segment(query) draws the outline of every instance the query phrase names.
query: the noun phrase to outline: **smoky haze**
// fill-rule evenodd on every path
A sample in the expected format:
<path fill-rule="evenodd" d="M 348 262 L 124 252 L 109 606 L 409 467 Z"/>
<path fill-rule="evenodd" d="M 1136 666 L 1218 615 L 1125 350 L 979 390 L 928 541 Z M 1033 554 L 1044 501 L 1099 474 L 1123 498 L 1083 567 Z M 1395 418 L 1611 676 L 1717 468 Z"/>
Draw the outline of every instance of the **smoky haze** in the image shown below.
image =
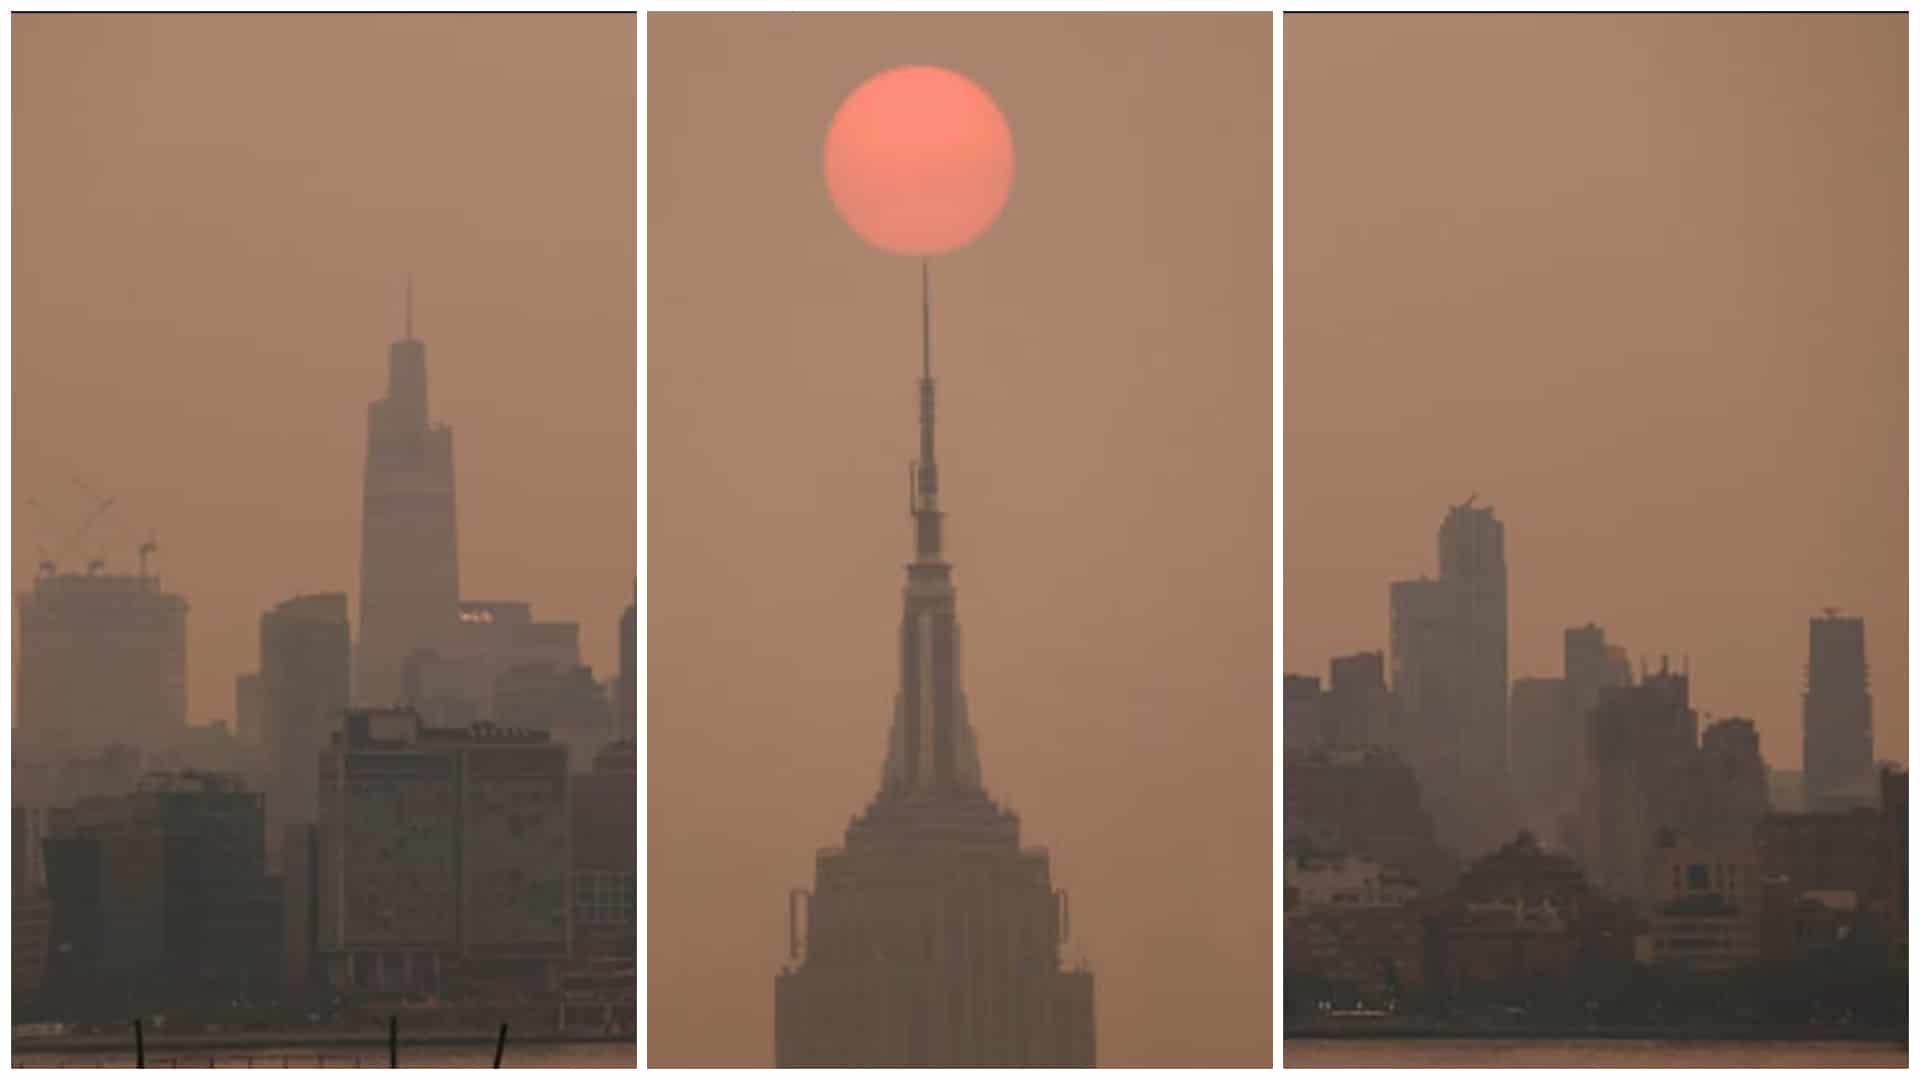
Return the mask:
<path fill-rule="evenodd" d="M 432 416 L 456 429 L 461 593 L 468 599 L 528 599 L 539 618 L 580 620 L 583 657 L 603 679 L 616 669 L 617 621 L 634 581 L 634 54 L 631 16 L 27 16 L 14 18 L 13 568 L 16 591 L 30 581 L 39 545 L 58 546 L 86 514 L 76 476 L 117 503 L 64 564 L 104 551 L 111 571 L 128 572 L 149 529 L 159 534 L 158 574 L 189 601 L 189 719 L 233 718 L 234 675 L 257 667 L 260 613 L 297 592 L 347 591 L 356 608 L 367 403 L 385 392 L 388 343 L 401 335 L 403 275 L 417 281 L 416 333 L 428 343 Z"/>
<path fill-rule="evenodd" d="M 932 261 L 942 500 L 964 638 L 963 675 L 987 789 L 1022 815 L 1022 843 L 1050 849 L 1054 884 L 1071 892 L 1073 956 L 1092 965 L 1101 1064 L 1261 1064 L 1271 1060 L 1271 380 L 1271 59 L 1267 16 L 658 16 L 649 20 L 649 880 L 649 1061 L 659 1065 L 768 1063 L 772 1055 L 773 978 L 786 955 L 786 893 L 812 884 L 815 850 L 835 844 L 878 787 L 896 678 L 903 564 L 912 556 L 905 467 L 916 451 L 919 267 L 867 247 L 836 217 L 820 171 L 826 125 L 848 91 L 886 67 L 922 63 L 954 68 L 993 94 L 1012 128 L 1017 166 L 1003 216 L 972 246 Z"/>
<path fill-rule="evenodd" d="M 1875 757 L 1904 761 L 1907 753 L 1906 506 L 1906 26 L 1904 16 L 1305 16 L 1285 23 L 1285 670 L 1325 676 L 1330 656 L 1387 648 L 1387 582 L 1435 572 L 1435 532 L 1448 507 L 1475 493 L 1505 521 L 1512 676 L 1560 674 L 1563 629 L 1593 620 L 1635 657 L 1689 659 L 1696 708 L 1754 719 L 1769 764 L 1798 770 L 1809 618 L 1828 605 L 1865 618 L 1874 703 Z"/>

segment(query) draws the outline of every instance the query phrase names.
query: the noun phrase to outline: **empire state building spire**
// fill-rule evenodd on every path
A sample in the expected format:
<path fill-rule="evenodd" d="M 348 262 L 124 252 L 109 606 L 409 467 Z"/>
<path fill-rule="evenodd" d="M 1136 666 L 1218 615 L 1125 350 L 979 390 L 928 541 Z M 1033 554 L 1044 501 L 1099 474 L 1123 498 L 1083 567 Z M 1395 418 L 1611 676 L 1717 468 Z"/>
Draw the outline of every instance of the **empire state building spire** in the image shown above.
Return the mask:
<path fill-rule="evenodd" d="M 938 473 L 935 457 L 935 383 L 931 373 L 931 312 L 929 267 L 923 259 L 923 369 L 920 384 L 920 458 L 910 468 L 910 513 L 914 521 L 915 559 L 908 564 L 900 638 L 901 677 L 881 786 L 882 799 L 929 799 L 980 793 L 982 786 L 977 747 L 967 718 L 959 671 L 959 630 L 955 617 L 951 566 L 942 556 L 941 532 L 943 516 L 938 503 Z"/>

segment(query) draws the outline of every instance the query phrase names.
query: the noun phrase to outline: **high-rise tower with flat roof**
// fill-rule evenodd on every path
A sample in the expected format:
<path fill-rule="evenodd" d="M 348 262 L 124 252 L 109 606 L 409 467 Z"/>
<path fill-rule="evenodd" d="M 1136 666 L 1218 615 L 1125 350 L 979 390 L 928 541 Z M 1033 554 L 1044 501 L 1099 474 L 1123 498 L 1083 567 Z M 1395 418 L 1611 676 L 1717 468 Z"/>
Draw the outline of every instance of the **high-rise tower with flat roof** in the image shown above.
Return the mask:
<path fill-rule="evenodd" d="M 923 375 L 920 381 L 920 458 L 911 471 L 910 508 L 916 548 L 907 573 L 899 640 L 900 680 L 878 793 L 847 830 L 844 846 L 819 853 L 814 891 L 790 895 L 790 963 L 775 980 L 775 1061 L 780 1066 L 1089 1066 L 1094 1064 L 1092 975 L 1062 969 L 1060 951 L 1067 932 L 1065 895 L 1051 887 L 1047 852 L 1020 848 L 1019 818 L 988 798 L 960 679 L 958 630 L 951 566 L 943 557 L 934 444 L 935 386 L 930 367 L 930 303 L 923 297 Z"/>
<path fill-rule="evenodd" d="M 32 590 L 20 595 L 16 736 L 16 753 L 35 760 L 53 761 L 93 754 L 118 743 L 153 752 L 170 749 L 185 735 L 187 711 L 186 600 L 162 590 L 157 576 L 104 574 L 96 569 L 86 573 L 45 573 L 34 580 Z"/>
<path fill-rule="evenodd" d="M 1875 787 L 1869 682 L 1864 643 L 1864 619 L 1829 612 L 1810 621 L 1807 685 L 1803 701 L 1805 790 L 1808 809 L 1818 812 L 1872 806 L 1877 794 Z"/>
<path fill-rule="evenodd" d="M 405 336 L 390 346 L 387 395 L 369 404 L 367 452 L 365 466 L 358 652 L 354 666 L 354 699 L 366 704 L 392 704 L 400 699 L 405 660 L 416 650 L 437 648 L 456 624 L 459 600 L 452 433 L 448 426 L 429 422 L 426 345 L 412 334 L 412 289 L 409 281 Z"/>

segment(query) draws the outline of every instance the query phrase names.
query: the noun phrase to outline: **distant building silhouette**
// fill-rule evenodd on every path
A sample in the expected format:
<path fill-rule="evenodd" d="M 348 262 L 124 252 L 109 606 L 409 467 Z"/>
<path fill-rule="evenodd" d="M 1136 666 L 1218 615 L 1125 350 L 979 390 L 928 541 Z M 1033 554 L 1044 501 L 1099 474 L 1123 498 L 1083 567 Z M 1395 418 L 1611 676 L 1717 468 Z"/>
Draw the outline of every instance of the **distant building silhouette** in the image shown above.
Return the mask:
<path fill-rule="evenodd" d="M 569 951 L 572 878 L 566 749 L 543 734 L 484 726 L 456 729 L 428 727 L 412 709 L 352 710 L 320 761 L 321 823 L 318 948 L 332 987 L 343 992 L 400 992 L 494 999 L 558 988 L 559 970 Z"/>
<path fill-rule="evenodd" d="M 637 604 L 628 604 L 620 620 L 618 673 L 614 698 L 615 721 L 620 730 L 620 738 L 637 741 Z"/>
<path fill-rule="evenodd" d="M 1282 727 L 1284 748 L 1291 750 L 1307 750 L 1324 745 L 1323 694 L 1319 677 L 1287 673 L 1283 677 Z"/>
<path fill-rule="evenodd" d="M 319 756 L 330 744 L 349 702 L 351 641 L 346 594 L 332 593 L 296 597 L 281 603 L 260 617 L 259 664 L 263 740 L 267 767 L 267 837 L 276 851 L 287 824 L 318 820 L 317 772 Z"/>
<path fill-rule="evenodd" d="M 1872 805 L 1874 793 L 1871 699 L 1865 653 L 1863 619 L 1829 614 L 1810 620 L 1807 684 L 1803 702 L 1805 795 L 1809 810 L 1825 811 Z"/>
<path fill-rule="evenodd" d="M 418 649 L 439 647 L 456 619 L 459 591 L 452 430 L 429 421 L 426 345 L 412 335 L 412 289 L 409 281 L 405 337 L 390 346 L 387 394 L 369 405 L 361 558 L 360 631 L 354 673 L 354 700 L 368 705 L 389 705 L 401 700 L 404 663 Z"/>
<path fill-rule="evenodd" d="M 495 678 L 491 722 L 506 727 L 544 731 L 572 748 L 571 758 L 577 771 L 591 768 L 595 755 L 618 738 L 602 687 L 594 680 L 589 666 L 562 668 L 545 660 L 511 666 Z"/>
<path fill-rule="evenodd" d="M 187 601 L 162 589 L 158 577 L 90 572 L 41 574 L 19 599 L 18 707 L 15 753 L 51 762 L 80 754 L 93 754 L 114 743 L 128 743 L 150 753 L 174 745 L 186 725 Z"/>
<path fill-rule="evenodd" d="M 565 673 L 580 667 L 578 622 L 535 621 L 530 603 L 513 601 L 460 601 L 457 606 L 457 619 L 434 648 L 417 650 L 403 663 L 402 698 L 422 711 L 431 726 L 457 726 L 500 721 L 494 714 L 494 694 L 504 672 L 528 665 L 545 665 Z"/>
<path fill-rule="evenodd" d="M 1751 719 L 1727 716 L 1710 724 L 1702 731 L 1699 755 L 1698 783 L 1692 786 L 1700 803 L 1692 831 L 1695 839 L 1712 850 L 1751 849 L 1754 827 L 1770 813 L 1770 801 L 1760 736 Z"/>
<path fill-rule="evenodd" d="M 1409 749 L 1433 802 L 1443 838 L 1464 850 L 1489 848 L 1508 829 L 1511 796 L 1508 757 L 1508 664 L 1507 585 L 1503 525 L 1488 507 L 1474 507 L 1472 501 L 1450 508 L 1438 532 L 1439 577 L 1392 583 L 1390 597 L 1393 690 L 1413 741 Z"/>
<path fill-rule="evenodd" d="M 1375 650 L 1331 659 L 1329 685 L 1322 704 L 1324 741 L 1331 745 L 1349 747 L 1376 745 L 1399 748 L 1400 731 L 1395 721 L 1394 701 L 1387 685 L 1384 653 Z"/>
<path fill-rule="evenodd" d="M 235 736 L 248 749 L 262 748 L 265 744 L 264 722 L 265 712 L 264 688 L 258 671 L 238 674 L 235 681 Z"/>
<path fill-rule="evenodd" d="M 1541 825 L 1540 834 L 1557 820 L 1570 785 L 1577 780 L 1577 759 L 1574 755 L 1574 725 L 1570 717 L 1573 709 L 1565 678 L 1527 677 L 1513 679 L 1509 713 L 1514 805 L 1521 818 Z"/>
<path fill-rule="evenodd" d="M 1696 795 L 1689 781 L 1694 779 L 1699 741 L 1697 712 L 1690 705 L 1688 676 L 1664 669 L 1635 686 L 1603 688 L 1592 717 L 1594 783 L 1589 793 L 1582 860 L 1592 881 L 1611 892 L 1638 900 L 1646 899 L 1647 873 L 1655 843 L 1662 830 L 1688 830 L 1694 823 Z"/>
<path fill-rule="evenodd" d="M 1089 1066 L 1094 1064 L 1093 979 L 1087 971 L 1062 971 L 1060 949 L 1067 932 L 1065 895 L 1051 889 L 1047 852 L 1020 848 L 1019 819 L 987 797 L 961 682 L 951 565 L 943 557 L 934 444 L 935 384 L 930 371 L 930 302 L 923 298 L 923 346 L 928 351 L 920 386 L 920 457 L 912 475 L 910 511 L 915 527 L 915 557 L 908 567 L 899 640 L 901 677 L 878 795 L 848 827 L 845 846 L 819 853 L 814 891 L 790 896 L 791 963 L 775 980 L 775 1064 L 782 1066 Z M 792 904 L 807 897 L 804 916 Z"/>
<path fill-rule="evenodd" d="M 1804 771 L 1777 769 L 1769 767 L 1767 777 L 1771 812 L 1785 814 L 1807 812 L 1804 782 Z"/>

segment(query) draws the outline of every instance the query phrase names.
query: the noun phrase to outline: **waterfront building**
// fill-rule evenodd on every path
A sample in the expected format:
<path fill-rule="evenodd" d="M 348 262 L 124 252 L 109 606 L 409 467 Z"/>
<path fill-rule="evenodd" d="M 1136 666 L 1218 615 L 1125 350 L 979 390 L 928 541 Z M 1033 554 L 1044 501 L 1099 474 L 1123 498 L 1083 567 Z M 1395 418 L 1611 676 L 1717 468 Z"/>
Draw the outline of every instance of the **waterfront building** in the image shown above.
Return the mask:
<path fill-rule="evenodd" d="M 572 864 L 566 747 L 542 733 L 493 727 L 439 728 L 426 725 L 417 710 L 403 709 L 351 710 L 333 744 L 320 758 L 319 951 L 331 986 L 346 992 L 398 992 L 487 997 L 556 989 L 562 962 L 570 950 Z"/>

